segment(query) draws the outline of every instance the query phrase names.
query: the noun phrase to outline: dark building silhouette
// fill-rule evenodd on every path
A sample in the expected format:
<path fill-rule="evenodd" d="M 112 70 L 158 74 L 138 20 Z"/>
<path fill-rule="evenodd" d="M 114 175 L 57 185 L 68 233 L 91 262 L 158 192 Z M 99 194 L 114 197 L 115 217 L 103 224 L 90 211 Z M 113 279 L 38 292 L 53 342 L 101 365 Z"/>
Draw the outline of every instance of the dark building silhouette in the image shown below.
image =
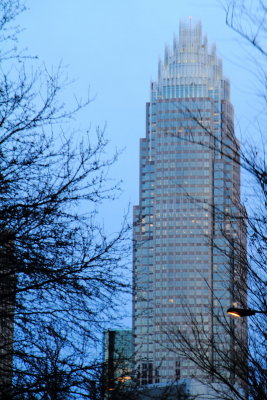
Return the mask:
<path fill-rule="evenodd" d="M 16 291 L 15 257 L 14 254 L 14 236 L 12 232 L 6 231 L 0 235 L 0 395 L 1 399 L 8 399 L 11 393 L 12 388 L 13 354 L 14 330 L 14 314 Z"/>

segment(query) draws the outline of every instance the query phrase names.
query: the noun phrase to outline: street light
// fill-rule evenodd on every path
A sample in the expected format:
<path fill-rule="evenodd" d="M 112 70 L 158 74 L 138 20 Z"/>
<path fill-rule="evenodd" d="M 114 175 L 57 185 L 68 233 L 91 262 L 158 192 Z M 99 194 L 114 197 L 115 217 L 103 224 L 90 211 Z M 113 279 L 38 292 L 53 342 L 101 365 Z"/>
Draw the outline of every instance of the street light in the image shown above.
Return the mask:
<path fill-rule="evenodd" d="M 231 316 L 238 317 L 245 317 L 255 315 L 256 313 L 267 314 L 267 309 L 266 311 L 262 311 L 249 309 L 245 309 L 233 307 L 229 307 L 231 308 L 228 308 L 227 313 L 231 315 Z"/>

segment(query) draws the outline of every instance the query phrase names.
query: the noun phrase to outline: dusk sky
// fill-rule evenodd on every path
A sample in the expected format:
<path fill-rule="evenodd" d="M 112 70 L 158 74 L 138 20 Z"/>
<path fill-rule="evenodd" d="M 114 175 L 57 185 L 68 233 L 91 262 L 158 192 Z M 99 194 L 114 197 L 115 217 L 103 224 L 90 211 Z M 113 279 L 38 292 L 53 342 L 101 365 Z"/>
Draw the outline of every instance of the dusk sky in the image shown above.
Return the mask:
<path fill-rule="evenodd" d="M 232 100 L 235 108 L 237 136 L 246 135 L 253 123 L 253 119 L 259 111 L 259 107 L 255 106 L 258 92 L 246 51 L 239 37 L 226 26 L 224 11 L 217 0 L 152 0 L 29 0 L 25 3 L 30 8 L 19 18 L 21 27 L 25 29 L 20 36 L 20 46 L 27 47 L 30 54 L 39 56 L 37 63 L 44 63 L 49 70 L 61 63 L 67 67 L 69 80 L 74 80 L 73 84 L 68 90 L 68 95 L 86 96 L 89 87 L 93 101 L 81 121 L 76 122 L 82 126 L 91 126 L 92 133 L 97 125 L 106 126 L 106 135 L 110 142 L 109 151 L 116 148 L 125 149 L 118 162 L 111 171 L 112 176 L 123 180 L 123 194 L 120 200 L 112 205 L 112 215 L 105 210 L 104 218 L 108 225 L 112 225 L 119 220 L 129 202 L 132 206 L 138 202 L 138 159 L 139 139 L 145 135 L 145 104 L 149 99 L 149 90 L 150 80 L 157 80 L 158 57 L 163 57 L 165 44 L 172 46 L 173 34 L 178 34 L 179 20 L 186 20 L 190 16 L 193 22 L 201 19 L 203 32 L 207 34 L 209 44 L 216 43 L 219 56 L 223 59 L 224 73 L 231 80 Z"/>

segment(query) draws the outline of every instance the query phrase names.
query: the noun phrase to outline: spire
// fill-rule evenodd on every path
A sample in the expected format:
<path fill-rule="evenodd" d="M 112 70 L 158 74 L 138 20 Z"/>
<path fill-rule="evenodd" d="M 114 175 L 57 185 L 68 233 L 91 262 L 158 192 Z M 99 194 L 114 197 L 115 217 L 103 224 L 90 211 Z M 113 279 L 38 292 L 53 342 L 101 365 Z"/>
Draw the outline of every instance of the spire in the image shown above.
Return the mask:
<path fill-rule="evenodd" d="M 175 35 L 174 33 L 173 38 L 173 52 L 175 53 L 178 46 L 176 33 Z"/>
<path fill-rule="evenodd" d="M 170 51 L 168 46 L 166 44 L 165 49 L 164 60 L 164 64 L 167 65 L 169 60 Z"/>
<path fill-rule="evenodd" d="M 160 80 L 162 67 L 162 63 L 161 58 L 159 58 L 158 65 L 158 80 Z"/>

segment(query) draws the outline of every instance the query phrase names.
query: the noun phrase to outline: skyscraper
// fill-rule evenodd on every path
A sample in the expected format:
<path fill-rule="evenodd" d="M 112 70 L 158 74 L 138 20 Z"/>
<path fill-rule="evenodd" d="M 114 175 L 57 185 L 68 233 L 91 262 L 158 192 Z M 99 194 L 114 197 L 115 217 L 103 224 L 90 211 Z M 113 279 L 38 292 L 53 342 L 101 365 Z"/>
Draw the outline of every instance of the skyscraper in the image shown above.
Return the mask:
<path fill-rule="evenodd" d="M 232 346 L 231 341 L 218 321 L 220 315 L 231 303 L 245 301 L 245 291 L 235 289 L 239 283 L 233 277 L 239 267 L 238 252 L 245 239 L 244 229 L 235 218 L 240 211 L 240 170 L 238 162 L 239 146 L 233 127 L 233 107 L 230 101 L 230 86 L 223 74 L 221 59 L 217 58 L 215 44 L 209 49 L 207 39 L 202 37 L 201 23 L 193 24 L 190 22 L 180 24 L 179 39 L 174 38 L 173 49 L 166 48 L 163 62 L 159 61 L 158 80 L 151 83 L 151 96 L 146 108 L 146 137 L 140 140 L 140 190 L 139 205 L 134 207 L 134 286 L 135 290 L 133 306 L 134 350 L 135 364 L 139 384 L 162 383 L 189 377 L 201 377 L 202 373 L 188 358 L 181 356 L 177 350 L 179 343 L 171 344 L 170 333 L 176 330 L 185 334 L 190 326 L 190 318 L 203 326 L 203 330 L 211 339 L 212 346 L 207 349 L 209 358 L 216 363 L 215 345 L 217 340 L 229 352 Z M 189 340 L 192 333 L 189 328 L 188 333 Z M 246 329 L 243 325 L 243 335 Z"/>

